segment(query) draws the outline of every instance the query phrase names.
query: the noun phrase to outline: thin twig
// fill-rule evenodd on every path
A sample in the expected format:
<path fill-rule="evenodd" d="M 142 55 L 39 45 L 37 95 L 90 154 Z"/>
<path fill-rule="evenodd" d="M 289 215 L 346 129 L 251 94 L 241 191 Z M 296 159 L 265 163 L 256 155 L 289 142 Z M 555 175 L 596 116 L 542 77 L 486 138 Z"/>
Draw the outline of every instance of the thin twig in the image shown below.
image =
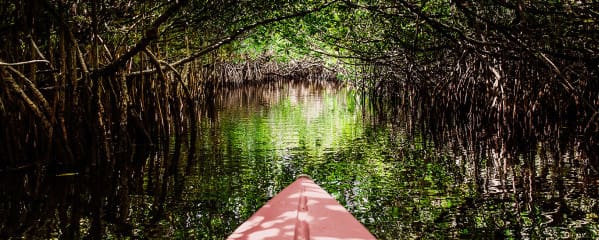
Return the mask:
<path fill-rule="evenodd" d="M 8 63 L 0 61 L 0 66 L 15 66 L 31 64 L 40 63 L 47 63 L 49 64 L 50 62 L 46 60 L 41 59 L 39 60 L 33 60 L 21 62 L 12 63 Z"/>

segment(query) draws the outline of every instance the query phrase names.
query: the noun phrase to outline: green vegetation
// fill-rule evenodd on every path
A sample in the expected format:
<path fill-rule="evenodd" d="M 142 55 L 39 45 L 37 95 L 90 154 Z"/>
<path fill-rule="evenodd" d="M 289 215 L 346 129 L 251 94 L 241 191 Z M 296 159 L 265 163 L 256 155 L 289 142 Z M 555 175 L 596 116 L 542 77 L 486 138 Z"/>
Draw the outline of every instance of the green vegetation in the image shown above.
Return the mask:
<path fill-rule="evenodd" d="M 316 1 L 310 3 L 271 1 L 264 2 L 246 1 L 157 1 L 138 3 L 126 1 L 4 1 L 0 2 L 1 13 L 0 33 L 3 44 L 0 50 L 0 62 L 2 77 L 0 97 L 1 126 L 24 126 L 20 128 L 1 128 L 3 143 L 0 152 L 6 157 L 2 162 L 2 168 L 12 168 L 36 162 L 53 167 L 67 166 L 79 168 L 95 164 L 105 164 L 112 161 L 115 153 L 131 151 L 130 144 L 155 144 L 156 139 L 182 136 L 181 128 L 195 129 L 197 107 L 210 92 L 212 87 L 220 84 L 222 76 L 229 76 L 228 67 L 216 64 L 224 59 L 228 62 L 232 52 L 230 43 L 249 34 L 258 27 L 286 19 L 304 16 L 329 5 Z M 246 68 L 240 72 L 239 79 L 247 78 Z M 308 68 L 307 74 L 316 72 Z M 179 114 L 182 109 L 186 118 Z"/>
<path fill-rule="evenodd" d="M 102 221 L 113 222 L 110 238 L 142 228 L 146 237 L 173 222 L 183 227 L 182 213 L 168 216 L 164 203 L 182 198 L 185 182 L 180 166 L 214 169 L 193 181 L 208 182 L 191 203 L 210 209 L 234 206 L 256 206 L 268 197 L 256 189 L 268 189 L 272 194 L 298 172 L 324 176 L 321 183 L 332 193 L 350 192 L 354 183 L 364 184 L 354 194 L 358 198 L 341 200 L 368 224 L 373 223 L 370 209 L 383 208 L 386 219 L 409 219 L 415 226 L 397 226 L 386 238 L 400 233 L 417 238 L 421 232 L 431 231 L 433 236 L 441 236 L 448 228 L 452 237 L 493 236 L 518 239 L 522 228 L 532 229 L 532 237 L 556 234 L 580 234 L 557 228 L 543 229 L 540 206 L 524 206 L 523 199 L 533 202 L 538 176 L 557 179 L 580 175 L 585 186 L 596 186 L 599 127 L 599 7 L 594 1 L 416 0 L 238 0 L 162 0 L 154 1 L 92 0 L 0 0 L 0 157 L 0 174 L 16 174 L 24 190 L 9 186 L 4 193 L 12 220 L 22 211 L 40 208 L 57 212 L 64 238 L 79 238 L 82 232 L 99 237 L 105 230 Z M 253 115 L 246 104 L 248 96 L 261 98 L 266 105 L 280 95 L 226 89 L 262 84 L 277 93 L 282 81 L 298 81 L 308 84 L 341 81 L 351 87 L 354 99 L 347 100 L 347 112 L 332 112 L 334 119 L 320 119 L 321 109 L 303 111 L 300 99 L 279 99 L 271 115 Z M 512 205 L 502 203 L 506 196 L 481 198 L 480 194 L 489 192 L 479 177 L 495 165 L 504 167 L 498 179 L 521 178 L 514 186 L 525 190 L 530 196 L 513 196 Z M 205 227 L 233 226 L 256 209 L 242 208 L 228 212 L 208 211 L 198 218 Z M 92 189 L 81 194 L 69 186 L 53 194 L 50 188 L 40 190 L 36 183 L 109 173 L 100 183 L 88 177 L 85 183 Z M 564 203 L 550 197 L 561 213 L 580 207 L 586 213 L 597 209 L 594 197 L 573 197 Z M 243 195 L 226 202 L 218 202 L 223 196 L 214 194 L 215 186 L 244 182 Z M 216 104 L 225 99 L 236 99 L 241 107 L 221 117 Z M 291 135 L 269 122 L 273 118 L 285 118 L 300 129 Z M 133 209 L 119 206 L 101 207 L 106 198 L 138 203 L 147 208 Z M 190 234 L 177 231 L 178 236 L 211 237 L 213 232 L 190 229 Z M 123 224 L 129 215 L 144 215 L 139 227 Z M 557 171 L 565 164 L 582 165 L 580 172 L 566 173 Z M 71 200 L 65 204 L 44 205 L 49 195 Z M 443 154 L 443 147 L 468 152 L 467 157 Z M 344 137 L 363 135 L 370 141 L 344 142 Z M 549 195 L 568 197 L 561 187 L 555 187 Z M 238 168 L 240 177 L 226 173 L 222 166 Z M 597 227 L 593 225 L 582 235 L 597 237 Z M 202 162 L 217 157 L 226 155 L 229 162 Z M 102 184 L 114 186 L 114 195 L 102 192 Z M 367 191 L 373 191 L 382 203 L 371 203 Z M 301 154 L 289 155 L 283 151 L 289 147 L 301 150 Z M 449 226 L 458 216 L 467 218 L 457 227 Z M 321 129 L 334 128 L 335 134 L 321 136 Z M 71 206 L 82 205 L 94 210 L 89 213 Z M 386 130 L 363 126 L 361 120 Z M 325 97 L 326 104 L 341 104 Z M 561 157 L 580 160 L 565 163 Z M 596 213 L 580 219 L 597 219 Z M 571 151 L 564 147 L 567 143 L 576 147 Z M 361 116 L 347 113 L 361 110 Z M 34 223 L 34 217 L 21 222 Z M 218 229 L 220 235 L 231 229 Z M 23 196 L 35 202 L 21 201 Z M 241 163 L 257 168 L 244 168 Z"/>
<path fill-rule="evenodd" d="M 199 120 L 195 150 L 184 144 L 177 150 L 177 136 L 169 139 L 169 151 L 156 152 L 144 145 L 137 145 L 134 151 L 110 167 L 89 173 L 48 175 L 42 172 L 17 171 L 0 174 L 0 236 L 34 238 L 124 238 L 223 239 L 275 194 L 290 183 L 299 173 L 307 173 L 352 212 L 378 239 L 449 238 L 508 238 L 568 236 L 576 238 L 595 238 L 597 234 L 597 175 L 579 149 L 565 147 L 557 142 L 544 141 L 532 149 L 524 149 L 520 157 L 494 156 L 499 139 L 477 142 L 464 133 L 442 132 L 455 140 L 445 143 L 426 134 L 433 129 L 413 129 L 409 112 L 395 114 L 399 119 L 380 120 L 383 113 L 371 109 L 358 93 L 333 84 L 327 87 L 299 82 L 295 84 L 283 83 L 217 90 L 212 112 L 205 112 Z"/>
<path fill-rule="evenodd" d="M 502 127 L 497 132 L 510 132 L 567 121 L 591 142 L 596 142 L 598 127 L 597 38 L 597 10 L 595 4 L 574 1 L 524 2 L 484 1 L 480 2 L 446 1 L 207 1 L 189 0 L 144 2 L 55 0 L 15 1 L 0 1 L 0 33 L 3 44 L 0 48 L 0 63 L 2 75 L 0 98 L 1 124 L 5 126 L 23 125 L 23 128 L 3 128 L 1 153 L 8 158 L 1 165 L 5 168 L 35 162 L 53 165 L 82 166 L 110 161 L 119 147 L 137 143 L 153 143 L 153 139 L 182 134 L 179 126 L 194 128 L 196 106 L 210 98 L 213 87 L 286 79 L 344 79 L 375 96 L 397 98 L 406 108 L 427 110 L 424 115 L 452 116 L 443 122 L 459 121 L 494 122 Z M 174 114 L 182 108 L 188 117 Z M 75 160 L 83 156 L 87 163 Z"/>

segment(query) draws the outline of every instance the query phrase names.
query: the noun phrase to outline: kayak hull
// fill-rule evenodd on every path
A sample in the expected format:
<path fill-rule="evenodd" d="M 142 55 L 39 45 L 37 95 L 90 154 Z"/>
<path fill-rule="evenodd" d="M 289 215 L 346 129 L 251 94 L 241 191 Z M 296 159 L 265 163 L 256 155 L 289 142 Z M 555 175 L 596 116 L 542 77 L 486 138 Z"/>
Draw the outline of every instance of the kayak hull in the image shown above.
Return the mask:
<path fill-rule="evenodd" d="M 314 239 L 331 240 L 335 239 L 352 240 L 376 239 L 371 233 L 328 193 L 307 176 L 300 176 L 297 180 L 284 189 L 269 201 L 229 236 L 229 240 L 244 239 L 252 240 L 265 239 L 276 239 L 280 240 L 289 239 Z"/>

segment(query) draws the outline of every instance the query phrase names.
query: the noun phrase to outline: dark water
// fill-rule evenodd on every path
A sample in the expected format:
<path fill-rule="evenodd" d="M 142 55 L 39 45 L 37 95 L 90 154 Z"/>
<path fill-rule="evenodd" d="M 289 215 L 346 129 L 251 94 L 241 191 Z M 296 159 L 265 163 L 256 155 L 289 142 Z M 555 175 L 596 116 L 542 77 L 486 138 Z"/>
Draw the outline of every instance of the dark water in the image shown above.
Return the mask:
<path fill-rule="evenodd" d="M 215 95 L 214 105 L 207 107 L 200 120 L 196 146 L 189 148 L 184 146 L 179 156 L 174 146 L 168 151 L 154 151 L 151 146 L 139 146 L 137 151 L 110 166 L 84 173 L 73 171 L 48 175 L 43 167 L 0 173 L 0 238 L 146 238 L 223 239 L 270 198 L 301 174 L 309 174 L 325 189 L 335 197 L 380 239 L 448 238 L 513 239 L 553 239 L 564 238 L 595 239 L 599 237 L 599 175 L 597 163 L 588 145 L 574 137 L 556 137 L 524 143 L 516 150 L 491 135 L 481 142 L 471 136 L 483 134 L 486 130 L 463 127 L 435 133 L 398 111 L 391 115 L 378 113 L 370 107 L 369 101 L 344 88 L 328 85 L 279 84 L 223 91 Z"/>

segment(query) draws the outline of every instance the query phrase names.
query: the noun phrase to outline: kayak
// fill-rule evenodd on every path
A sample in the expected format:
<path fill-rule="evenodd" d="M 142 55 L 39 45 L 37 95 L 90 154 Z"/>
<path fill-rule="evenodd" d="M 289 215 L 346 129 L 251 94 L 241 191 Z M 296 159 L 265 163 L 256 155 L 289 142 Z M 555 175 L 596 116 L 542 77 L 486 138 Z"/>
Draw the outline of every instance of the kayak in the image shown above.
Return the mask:
<path fill-rule="evenodd" d="M 233 232 L 227 239 L 232 240 L 240 239 L 249 240 L 260 240 L 273 239 L 282 240 L 286 239 L 301 240 L 342 240 L 357 240 L 376 239 L 361 223 L 329 194 L 314 182 L 310 177 L 303 175 L 276 195 Z"/>

